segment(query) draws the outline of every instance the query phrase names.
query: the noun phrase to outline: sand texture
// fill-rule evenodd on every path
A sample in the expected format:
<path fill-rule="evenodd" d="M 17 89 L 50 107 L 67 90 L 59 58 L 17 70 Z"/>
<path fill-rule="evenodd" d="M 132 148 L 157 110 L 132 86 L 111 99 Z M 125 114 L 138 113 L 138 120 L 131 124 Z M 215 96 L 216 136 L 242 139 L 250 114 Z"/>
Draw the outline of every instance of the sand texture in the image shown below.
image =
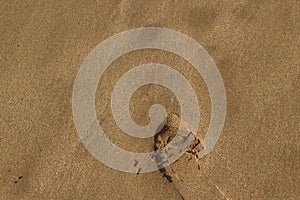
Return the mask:
<path fill-rule="evenodd" d="M 151 1 L 111 0 L 62 0 L 30 1 L 0 0 L 0 199 L 150 199 L 183 199 L 187 200 L 210 199 L 300 199 L 300 24 L 300 2 L 296 0 L 215 0 L 155 0 Z M 99 82 L 96 95 L 96 106 L 98 120 L 112 142 L 122 148 L 133 152 L 145 152 L 152 151 L 158 143 L 157 138 L 140 139 L 126 135 L 119 129 L 114 121 L 110 107 L 112 89 L 121 76 L 134 67 L 148 62 L 159 63 L 171 66 L 186 77 L 197 93 L 200 108 L 201 120 L 198 132 L 198 147 L 193 147 L 177 161 L 162 171 L 140 174 L 130 174 L 111 169 L 95 159 L 86 149 L 80 140 L 73 122 L 72 109 L 72 94 L 74 81 L 81 64 L 90 52 L 101 42 L 110 36 L 129 29 L 150 26 L 172 29 L 190 36 L 202 45 L 214 60 L 222 76 L 226 90 L 227 104 L 226 120 L 221 137 L 211 153 L 199 161 L 191 151 L 195 148 L 199 148 L 208 128 L 211 116 L 210 99 L 207 87 L 200 75 L 186 60 L 172 53 L 153 49 L 133 51 L 115 60 L 105 72 Z M 164 106 L 168 113 L 180 114 L 179 102 L 174 94 L 162 86 L 150 84 L 137 89 L 131 98 L 130 111 L 133 119 L 137 124 L 145 125 L 149 122 L 148 111 L 151 105 L 158 103 Z M 168 142 L 166 137 L 162 135 L 161 142 Z M 172 182 L 165 177 L 170 175 Z"/>

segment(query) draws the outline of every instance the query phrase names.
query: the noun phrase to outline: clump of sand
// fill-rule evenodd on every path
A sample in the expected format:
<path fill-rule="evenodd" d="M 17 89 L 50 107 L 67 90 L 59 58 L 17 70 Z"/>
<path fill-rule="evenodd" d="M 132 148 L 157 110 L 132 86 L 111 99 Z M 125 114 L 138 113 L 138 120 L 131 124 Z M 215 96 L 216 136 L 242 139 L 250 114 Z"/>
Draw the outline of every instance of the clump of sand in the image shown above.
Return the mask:
<path fill-rule="evenodd" d="M 177 114 L 173 113 L 168 113 L 165 125 L 164 126 L 159 133 L 156 134 L 154 138 L 154 149 L 155 151 L 160 149 L 166 146 L 176 135 L 179 129 L 181 120 L 179 116 Z M 200 169 L 199 162 L 198 154 L 202 147 L 203 141 L 201 137 L 198 133 L 195 133 L 191 132 L 187 129 L 182 128 L 180 131 L 182 131 L 186 133 L 189 137 L 192 137 L 193 141 L 191 145 L 189 147 L 184 154 L 185 162 L 188 162 L 193 161 L 197 162 L 198 169 Z M 163 177 L 167 179 L 169 182 L 173 182 L 175 176 L 177 180 L 181 180 L 181 179 L 177 174 L 175 170 L 170 166 L 168 166 L 168 167 L 160 169 L 161 174 L 162 173 Z M 185 122 L 183 122 L 183 124 L 188 124 Z"/>

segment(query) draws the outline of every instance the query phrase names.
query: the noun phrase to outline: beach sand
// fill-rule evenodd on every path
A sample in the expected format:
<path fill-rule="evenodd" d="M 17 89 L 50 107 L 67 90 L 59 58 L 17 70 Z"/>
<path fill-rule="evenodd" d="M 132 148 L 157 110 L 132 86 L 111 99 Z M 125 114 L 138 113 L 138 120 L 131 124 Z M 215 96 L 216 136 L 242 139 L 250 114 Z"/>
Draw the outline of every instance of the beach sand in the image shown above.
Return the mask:
<path fill-rule="evenodd" d="M 192 199 L 300 199 L 300 103 L 300 3 L 296 0 L 278 1 L 228 0 L 158 1 L 97 0 L 75 1 L 7 1 L 0 1 L 0 93 L 0 199 Z M 149 26 L 166 28 L 178 31 L 193 38 L 205 48 L 214 60 L 223 78 L 226 91 L 227 103 L 226 121 L 220 139 L 210 154 L 199 161 L 200 169 L 194 160 L 188 161 L 183 155 L 178 161 L 170 166 L 174 172 L 173 182 L 169 182 L 160 171 L 138 174 L 131 174 L 111 169 L 95 159 L 86 149 L 79 138 L 72 118 L 72 97 L 73 85 L 80 66 L 89 53 L 100 43 L 110 36 L 129 29 Z M 136 152 L 147 152 L 153 150 L 154 138 L 140 139 L 131 137 L 123 133 L 115 124 L 110 108 L 111 93 L 117 81 L 125 72 L 138 65 L 150 62 L 162 63 L 171 66 L 185 76 L 196 91 L 200 108 L 201 120 L 198 132 L 204 139 L 209 123 L 211 114 L 209 93 L 203 80 L 194 68 L 184 59 L 169 52 L 148 49 L 135 51 L 125 55 L 115 61 L 105 73 L 99 82 L 96 95 L 97 119 L 113 143 L 124 149 Z M 146 85 L 136 91 L 131 98 L 130 109 L 132 117 L 137 124 L 145 125 L 149 122 L 148 111 L 152 104 L 159 103 L 165 106 L 168 112 L 179 113 L 180 109 L 177 99 L 168 89 L 157 85 Z"/>

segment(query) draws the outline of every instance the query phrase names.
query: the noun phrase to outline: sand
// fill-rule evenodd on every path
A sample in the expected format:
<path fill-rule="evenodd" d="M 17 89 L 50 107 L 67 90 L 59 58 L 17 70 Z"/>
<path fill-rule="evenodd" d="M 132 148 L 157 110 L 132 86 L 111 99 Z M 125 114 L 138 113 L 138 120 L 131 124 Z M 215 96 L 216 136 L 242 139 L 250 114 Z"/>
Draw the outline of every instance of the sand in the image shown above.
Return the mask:
<path fill-rule="evenodd" d="M 300 199 L 300 193 L 300 103 L 300 4 L 298 0 L 276 1 L 241 0 L 215 1 L 169 1 L 115 1 L 91 0 L 83 1 L 7 1 L 0 1 L 0 65 L 1 69 L 0 82 L 0 199 L 196 199 Z M 187 162 L 184 157 L 170 166 L 176 175 L 173 182 L 169 182 L 159 171 L 143 174 L 130 174 L 114 170 L 97 161 L 86 149 L 81 142 L 74 126 L 72 115 L 72 93 L 74 81 L 79 67 L 91 50 L 108 37 L 126 29 L 153 26 L 172 29 L 192 37 L 206 49 L 214 60 L 219 69 L 225 84 L 227 99 L 227 109 L 225 125 L 219 141 L 211 153 L 200 161 L 200 170 L 195 162 Z M 210 100 L 206 86 L 201 77 L 185 60 L 171 53 L 154 50 L 140 50 L 125 55 L 114 62 L 99 83 L 96 98 L 97 117 L 100 123 L 108 133 L 109 138 L 117 145 L 125 149 L 137 152 L 146 152 L 153 149 L 153 138 L 143 140 L 124 135 L 114 122 L 109 108 L 112 89 L 116 82 L 126 71 L 139 64 L 150 62 L 159 62 L 173 67 L 185 75 L 197 92 L 200 105 L 201 119 L 199 134 L 204 137 L 208 127 L 210 116 Z M 131 114 L 138 124 L 145 125 L 149 120 L 147 113 L 150 106 L 154 103 L 160 103 L 165 106 L 168 112 L 179 113 L 179 104 L 173 94 L 165 88 L 155 85 L 148 85 L 134 92 L 131 103 Z"/>

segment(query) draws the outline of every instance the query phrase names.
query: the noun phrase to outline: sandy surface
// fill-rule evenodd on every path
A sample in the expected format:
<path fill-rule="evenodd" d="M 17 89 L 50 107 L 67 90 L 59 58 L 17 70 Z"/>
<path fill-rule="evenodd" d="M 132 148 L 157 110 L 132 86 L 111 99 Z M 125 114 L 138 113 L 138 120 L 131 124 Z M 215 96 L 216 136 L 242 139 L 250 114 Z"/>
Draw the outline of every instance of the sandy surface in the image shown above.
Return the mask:
<path fill-rule="evenodd" d="M 220 199 L 300 199 L 300 193 L 300 100 L 300 4 L 298 0 L 276 1 L 241 0 L 213 1 L 114 1 L 13 1 L 0 1 L 0 146 L 0 199 Z M 71 102 L 73 84 L 80 65 L 91 50 L 109 36 L 125 30 L 145 26 L 155 26 L 172 29 L 188 35 L 200 43 L 212 56 L 222 75 L 226 89 L 227 99 L 227 113 L 225 125 L 220 139 L 211 154 L 200 161 L 200 171 L 195 162 L 188 162 L 182 158 L 171 166 L 179 178 L 170 183 L 162 175 L 159 171 L 139 175 L 120 172 L 107 167 L 92 157 L 82 144 L 73 124 Z M 139 64 L 150 62 L 159 62 L 173 67 L 185 75 L 198 93 L 202 119 L 198 133 L 205 137 L 210 117 L 210 100 L 205 84 L 189 63 L 181 58 L 170 53 L 153 50 L 140 50 L 123 56 L 113 63 L 99 82 L 96 101 L 97 117 L 113 142 L 124 149 L 139 152 L 153 150 L 153 138 L 140 140 L 124 135 L 113 122 L 110 106 L 110 94 L 116 82 L 126 71 Z M 165 88 L 154 85 L 148 85 L 134 92 L 131 103 L 131 113 L 135 121 L 142 125 L 148 122 L 147 113 L 149 106 L 156 102 L 165 105 L 168 111 L 178 113 L 179 107 L 175 97 Z"/>

